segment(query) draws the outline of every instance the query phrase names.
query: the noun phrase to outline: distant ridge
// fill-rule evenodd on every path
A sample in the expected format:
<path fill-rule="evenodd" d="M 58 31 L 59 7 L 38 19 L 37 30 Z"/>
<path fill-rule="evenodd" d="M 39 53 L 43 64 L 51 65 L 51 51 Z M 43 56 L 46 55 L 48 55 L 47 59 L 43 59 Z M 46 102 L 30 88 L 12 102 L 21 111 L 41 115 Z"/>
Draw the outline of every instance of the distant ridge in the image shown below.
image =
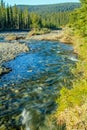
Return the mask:
<path fill-rule="evenodd" d="M 80 3 L 76 3 L 70 2 L 68 3 L 63 3 L 55 4 L 41 5 L 17 5 L 17 7 L 23 10 L 26 8 L 30 11 L 28 12 L 32 12 L 41 13 L 39 14 L 43 13 L 47 13 L 58 12 L 62 12 L 71 11 L 75 9 L 80 7 L 82 5 Z"/>

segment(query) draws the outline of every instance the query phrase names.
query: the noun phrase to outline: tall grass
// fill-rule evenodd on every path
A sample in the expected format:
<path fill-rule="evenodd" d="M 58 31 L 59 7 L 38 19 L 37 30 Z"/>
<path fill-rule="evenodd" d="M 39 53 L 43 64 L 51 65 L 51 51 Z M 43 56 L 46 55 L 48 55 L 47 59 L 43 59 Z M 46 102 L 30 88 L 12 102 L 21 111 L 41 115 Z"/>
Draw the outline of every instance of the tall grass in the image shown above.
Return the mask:
<path fill-rule="evenodd" d="M 76 129 L 82 130 L 86 130 L 87 128 L 87 39 L 86 37 L 82 38 L 78 36 L 74 36 L 74 44 L 75 52 L 78 53 L 78 58 L 79 62 L 77 62 L 76 67 L 76 68 L 72 70 L 72 71 L 76 78 L 75 78 L 73 82 L 73 86 L 72 89 L 69 90 L 69 89 L 63 87 L 61 91 L 60 92 L 60 96 L 57 100 L 58 108 L 56 112 L 54 117 L 57 121 L 57 124 L 60 125 L 66 124 L 66 130 L 78 130 Z"/>

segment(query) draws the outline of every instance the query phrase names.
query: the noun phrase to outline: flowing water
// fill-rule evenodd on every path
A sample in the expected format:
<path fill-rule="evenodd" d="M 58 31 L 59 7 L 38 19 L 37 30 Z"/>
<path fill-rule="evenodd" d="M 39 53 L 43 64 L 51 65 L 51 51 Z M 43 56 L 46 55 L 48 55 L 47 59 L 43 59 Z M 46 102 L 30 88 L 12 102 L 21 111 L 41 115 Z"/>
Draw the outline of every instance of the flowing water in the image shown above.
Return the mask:
<path fill-rule="evenodd" d="M 71 70 L 75 65 L 76 60 L 75 56 L 73 52 L 73 49 L 71 45 L 67 45 L 59 42 L 45 41 L 36 41 L 34 40 L 30 41 L 26 40 L 28 41 L 19 41 L 23 44 L 24 43 L 26 43 L 28 47 L 29 45 L 30 51 L 26 53 L 22 53 L 15 58 L 15 59 L 5 63 L 2 64 L 7 67 L 12 69 L 12 71 L 0 77 L 0 126 L 4 127 L 4 129 L 0 129 L 1 130 L 57 130 L 57 126 L 55 129 L 55 124 L 53 127 L 53 125 L 50 121 L 49 117 L 52 112 L 54 112 L 57 106 L 55 102 L 56 99 L 59 93 L 59 90 L 64 86 L 70 88 L 71 88 L 72 84 L 71 81 L 73 80 L 73 76 L 71 72 Z"/>

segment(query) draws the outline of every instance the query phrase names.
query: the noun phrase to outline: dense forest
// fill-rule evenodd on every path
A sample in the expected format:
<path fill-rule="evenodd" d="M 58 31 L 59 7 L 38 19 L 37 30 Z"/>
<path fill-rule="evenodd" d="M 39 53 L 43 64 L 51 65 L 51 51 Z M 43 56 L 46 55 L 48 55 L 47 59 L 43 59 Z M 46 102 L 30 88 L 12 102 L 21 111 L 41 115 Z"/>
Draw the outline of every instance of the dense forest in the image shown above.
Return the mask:
<path fill-rule="evenodd" d="M 52 4 L 48 5 L 50 4 L 46 5 L 17 5 L 17 7 L 23 10 L 26 8 L 27 8 L 29 12 L 35 12 L 39 14 L 41 14 L 46 13 L 44 14 L 49 13 L 62 12 L 71 11 L 75 9 L 76 8 L 78 8 L 82 5 L 80 3 L 76 3 L 70 2 L 72 3 L 66 3 Z"/>
<path fill-rule="evenodd" d="M 23 30 L 27 29 L 28 30 L 32 28 L 50 28 L 55 29 L 61 27 L 62 25 L 66 25 L 69 21 L 69 18 L 71 10 L 72 10 L 79 7 L 81 5 L 78 3 L 73 3 L 59 4 L 55 5 L 39 6 L 33 6 L 33 9 L 32 6 L 30 6 L 30 9 L 25 6 L 19 6 L 22 8 L 18 8 L 20 7 L 15 5 L 13 6 L 5 5 L 5 3 L 1 0 L 0 7 L 0 30 Z M 36 11 L 37 7 L 38 8 L 37 12 L 31 12 L 34 11 Z M 50 13 L 49 14 L 47 10 L 49 10 Z M 31 10 L 31 9 L 32 8 L 32 11 L 29 11 Z M 42 13 L 40 12 L 44 12 L 45 13 Z M 44 11 L 45 9 L 45 12 Z"/>
<path fill-rule="evenodd" d="M 74 12 L 70 14 L 70 22 L 72 27 L 76 29 L 78 33 L 82 36 L 87 36 L 87 14 L 86 16 L 87 10 L 87 0 L 80 0 L 82 4 L 81 8 L 77 9 L 74 11 L 72 11 Z"/>

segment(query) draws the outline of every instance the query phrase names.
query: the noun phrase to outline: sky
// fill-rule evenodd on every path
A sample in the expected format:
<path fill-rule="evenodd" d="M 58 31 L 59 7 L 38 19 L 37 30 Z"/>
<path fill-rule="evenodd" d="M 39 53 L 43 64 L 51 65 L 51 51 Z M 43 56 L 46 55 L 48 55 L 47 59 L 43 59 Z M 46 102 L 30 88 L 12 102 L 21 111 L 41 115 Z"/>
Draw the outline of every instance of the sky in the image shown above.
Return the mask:
<path fill-rule="evenodd" d="M 59 3 L 72 2 L 79 2 L 79 0 L 3 0 L 4 2 L 10 4 L 8 5 L 12 5 L 16 4 L 16 5 L 20 4 L 23 5 L 21 4 L 28 5 L 35 5 L 48 4 L 54 4 Z"/>

